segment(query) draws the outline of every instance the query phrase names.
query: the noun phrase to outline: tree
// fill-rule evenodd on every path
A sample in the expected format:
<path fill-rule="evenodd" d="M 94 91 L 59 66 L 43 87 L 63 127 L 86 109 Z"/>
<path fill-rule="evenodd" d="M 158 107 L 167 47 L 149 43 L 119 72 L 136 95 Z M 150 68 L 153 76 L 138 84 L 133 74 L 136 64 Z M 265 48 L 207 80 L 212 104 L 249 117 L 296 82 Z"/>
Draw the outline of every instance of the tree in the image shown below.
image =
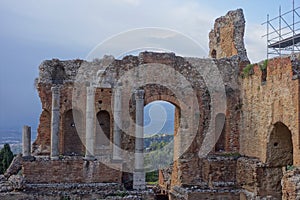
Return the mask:
<path fill-rule="evenodd" d="M 7 170 L 10 165 L 12 161 L 14 156 L 13 157 L 13 152 L 11 150 L 9 144 L 5 144 L 3 148 L 1 149 L 0 154 L 0 174 L 2 174 Z"/>

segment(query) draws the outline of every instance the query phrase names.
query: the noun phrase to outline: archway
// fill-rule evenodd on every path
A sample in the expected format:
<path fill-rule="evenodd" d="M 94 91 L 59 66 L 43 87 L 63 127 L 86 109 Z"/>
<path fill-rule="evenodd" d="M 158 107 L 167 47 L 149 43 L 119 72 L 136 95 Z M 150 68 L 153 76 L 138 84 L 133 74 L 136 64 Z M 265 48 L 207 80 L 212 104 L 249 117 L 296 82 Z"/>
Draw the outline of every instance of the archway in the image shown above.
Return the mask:
<path fill-rule="evenodd" d="M 275 167 L 281 167 L 294 164 L 293 163 L 293 147 L 291 131 L 288 128 L 288 127 L 281 122 L 276 122 L 278 123 L 275 123 L 269 137 L 269 139 L 267 147 L 267 162 L 268 166 Z"/>
<path fill-rule="evenodd" d="M 110 144 L 111 134 L 111 130 L 110 115 L 108 111 L 102 110 L 98 112 L 96 116 L 97 116 L 96 132 L 95 139 L 95 155 L 103 154 L 103 148 L 108 148 Z"/>
<path fill-rule="evenodd" d="M 166 101 L 157 100 L 152 102 L 148 104 L 144 107 L 144 131 L 145 135 L 144 142 L 144 146 L 146 154 L 145 161 L 145 166 L 147 170 L 147 168 L 156 169 L 146 173 L 146 182 L 158 183 L 159 176 L 158 168 L 161 174 L 165 175 L 163 179 L 167 179 L 171 180 L 171 170 L 166 170 L 172 168 L 172 164 L 174 159 L 174 146 L 173 142 L 175 133 L 178 129 L 179 125 L 179 109 L 174 105 Z"/>
<path fill-rule="evenodd" d="M 69 110 L 64 114 L 63 127 L 64 154 L 67 155 L 83 155 L 84 153 L 84 147 L 82 139 L 83 139 L 80 135 L 83 131 L 82 132 L 83 126 L 83 120 L 81 112 L 77 110 Z"/>
<path fill-rule="evenodd" d="M 283 175 L 283 168 L 293 164 L 293 148 L 292 137 L 291 132 L 286 125 L 281 122 L 276 122 L 273 126 L 268 139 L 267 149 L 267 153 L 266 166 L 263 170 L 264 176 L 261 177 L 261 185 L 263 185 L 262 193 L 266 192 L 265 195 L 270 195 L 275 196 L 279 198 L 282 196 L 282 189 L 281 182 Z"/>

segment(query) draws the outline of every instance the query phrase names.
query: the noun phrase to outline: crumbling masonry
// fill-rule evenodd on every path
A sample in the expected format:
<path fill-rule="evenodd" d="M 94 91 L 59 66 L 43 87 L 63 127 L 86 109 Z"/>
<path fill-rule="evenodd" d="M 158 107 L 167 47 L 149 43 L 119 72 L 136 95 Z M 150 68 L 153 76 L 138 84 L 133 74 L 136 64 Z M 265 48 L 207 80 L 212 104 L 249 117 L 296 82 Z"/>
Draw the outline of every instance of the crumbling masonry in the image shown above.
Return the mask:
<path fill-rule="evenodd" d="M 217 19 L 213 29 L 210 33 L 209 54 L 210 58 L 184 58 L 171 53 L 142 52 L 137 56 L 127 56 L 120 60 L 108 56 L 92 62 L 81 60 L 60 61 L 55 59 L 44 61 L 39 67 L 40 72 L 37 81 L 37 88 L 42 105 L 38 135 L 32 146 L 32 156 L 26 151 L 26 158 L 22 162 L 22 175 L 27 185 L 64 183 L 69 184 L 112 183 L 143 191 L 145 187 L 145 172 L 143 168 L 143 131 L 141 127 L 143 122 L 143 107 L 156 100 L 163 100 L 175 104 L 174 162 L 169 168 L 159 170 L 159 184 L 161 192 L 167 194 L 170 199 L 253 199 L 257 198 L 290 199 L 300 198 L 299 184 L 300 148 L 300 90 L 299 61 L 297 55 L 269 60 L 264 69 L 261 63 L 250 65 L 244 45 L 244 38 L 245 21 L 242 10 L 229 11 L 226 16 Z M 221 76 L 225 88 L 226 111 L 212 114 L 213 96 L 200 72 L 207 66 L 216 66 Z M 195 98 L 190 97 L 179 99 L 177 93 L 162 84 L 156 84 L 159 74 L 164 74 L 164 66 L 181 74 L 188 82 L 195 93 Z M 215 145 L 205 157 L 198 156 L 209 130 L 209 122 L 216 124 L 214 132 L 221 130 Z M 153 84 L 142 85 L 134 90 L 126 90 L 126 85 L 134 84 L 129 80 L 121 82 L 122 76 L 131 70 Z M 184 83 L 175 79 L 170 81 L 171 86 L 184 93 L 186 89 Z M 146 76 L 141 76 L 148 67 L 157 68 L 162 70 L 154 70 Z M 94 77 L 97 81 L 88 84 L 84 81 L 86 77 L 90 80 Z M 183 148 L 187 141 L 191 141 L 188 148 Z M 187 126 L 186 121 L 193 121 L 192 126 Z M 148 195 L 144 199 L 154 199 L 154 196 Z M 123 154 L 123 149 L 130 154 Z M 124 93 L 130 97 L 125 99 Z M 134 79 L 134 83 L 141 80 Z M 129 119 L 125 113 L 129 113 Z"/>

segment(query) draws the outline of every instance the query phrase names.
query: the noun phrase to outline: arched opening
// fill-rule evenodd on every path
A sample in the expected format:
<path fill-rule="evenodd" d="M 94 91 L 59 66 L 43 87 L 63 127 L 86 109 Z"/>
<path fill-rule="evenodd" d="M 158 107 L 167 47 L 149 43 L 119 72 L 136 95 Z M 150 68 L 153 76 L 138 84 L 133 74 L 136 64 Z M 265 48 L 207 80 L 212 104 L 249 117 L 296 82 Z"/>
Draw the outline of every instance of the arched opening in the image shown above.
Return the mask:
<path fill-rule="evenodd" d="M 278 123 L 275 123 L 269 137 L 269 141 L 267 147 L 267 162 L 268 166 L 277 167 L 281 167 L 294 164 L 293 163 L 293 148 L 291 131 L 288 128 L 288 127 L 281 122 L 276 122 Z"/>
<path fill-rule="evenodd" d="M 64 116 L 63 127 L 64 150 L 64 154 L 67 155 L 83 155 L 84 153 L 83 137 L 79 134 L 83 134 L 82 128 L 83 130 L 83 120 L 81 112 L 77 110 L 70 110 L 66 112 Z"/>
<path fill-rule="evenodd" d="M 226 143 L 225 126 L 225 114 L 223 113 L 218 113 L 215 120 L 215 138 L 216 142 L 215 149 L 216 152 L 224 152 L 226 147 Z"/>
<path fill-rule="evenodd" d="M 262 181 L 263 188 L 262 193 L 269 195 L 275 196 L 279 198 L 282 196 L 282 189 L 281 182 L 283 175 L 283 168 L 293 164 L 293 148 L 291 131 L 288 128 L 288 127 L 281 122 L 274 123 L 274 125 L 270 133 L 268 142 L 267 147 L 267 153 L 266 168 L 264 168 L 264 176 L 261 177 Z"/>
<path fill-rule="evenodd" d="M 216 58 L 217 56 L 216 50 L 214 48 L 211 53 L 211 58 Z"/>
<path fill-rule="evenodd" d="M 167 179 L 171 180 L 171 172 L 172 166 L 174 158 L 174 135 L 177 131 L 179 126 L 179 109 L 171 103 L 164 101 L 154 101 L 144 106 L 144 132 L 145 136 L 144 141 L 144 146 L 146 154 L 145 159 L 145 168 L 151 171 L 146 173 L 146 181 L 149 183 L 158 183 L 159 175 L 159 169 L 161 174 L 163 174 L 163 179 Z"/>
<path fill-rule="evenodd" d="M 100 151 L 104 148 L 108 148 L 110 144 L 111 134 L 111 130 L 110 115 L 108 111 L 102 110 L 97 113 L 97 119 L 95 141 L 95 154 L 97 155 L 105 153 L 102 151 Z"/>

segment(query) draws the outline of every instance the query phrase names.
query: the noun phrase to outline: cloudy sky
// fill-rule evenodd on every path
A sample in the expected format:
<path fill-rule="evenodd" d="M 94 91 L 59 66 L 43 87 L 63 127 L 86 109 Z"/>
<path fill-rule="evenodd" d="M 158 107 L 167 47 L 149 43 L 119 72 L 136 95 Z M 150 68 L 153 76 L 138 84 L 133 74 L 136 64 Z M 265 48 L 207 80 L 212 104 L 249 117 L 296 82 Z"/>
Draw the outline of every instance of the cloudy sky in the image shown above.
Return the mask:
<path fill-rule="evenodd" d="M 266 20 L 267 13 L 274 18 L 278 13 L 279 4 L 284 12 L 292 9 L 292 0 L 183 0 L 61 0 L 0 0 L 0 55 L 1 59 L 0 88 L 0 130 L 7 129 L 21 129 L 23 124 L 30 124 L 34 130 L 37 126 L 41 107 L 39 99 L 34 87 L 34 80 L 38 75 L 38 66 L 43 60 L 52 58 L 67 59 L 86 58 L 90 51 L 101 42 L 121 32 L 148 27 L 154 27 L 172 30 L 179 32 L 199 43 L 203 50 L 198 57 L 205 57 L 208 53 L 208 33 L 213 25 L 214 19 L 226 14 L 228 10 L 243 8 L 246 20 L 245 42 L 249 57 L 252 62 L 260 61 L 266 57 L 265 39 L 260 38 L 265 32 L 265 27 L 259 25 Z M 296 0 L 296 5 L 299 6 L 299 0 Z"/>

